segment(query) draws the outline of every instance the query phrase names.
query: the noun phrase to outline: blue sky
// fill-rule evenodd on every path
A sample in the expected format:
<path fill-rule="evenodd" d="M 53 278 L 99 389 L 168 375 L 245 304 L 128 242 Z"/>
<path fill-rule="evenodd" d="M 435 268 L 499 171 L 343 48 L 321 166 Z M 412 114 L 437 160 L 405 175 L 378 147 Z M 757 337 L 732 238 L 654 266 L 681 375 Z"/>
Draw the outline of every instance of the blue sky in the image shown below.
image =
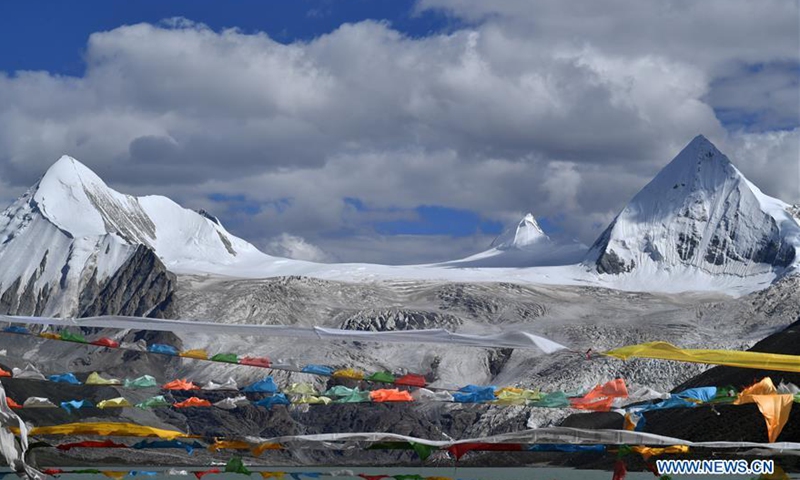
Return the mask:
<path fill-rule="evenodd" d="M 245 32 L 264 32 L 277 41 L 289 43 L 299 40 L 306 41 L 334 30 L 344 23 L 354 23 L 369 19 L 390 22 L 394 28 L 411 36 L 422 36 L 458 28 L 464 23 L 435 11 L 414 12 L 414 0 L 349 0 L 344 2 L 301 0 L 236 0 L 223 4 L 213 0 L 138 0 L 134 2 L 123 0 L 86 0 L 76 4 L 57 0 L 39 1 L 12 1 L 0 3 L 0 45 L 6 45 L 0 60 L 0 69 L 10 73 L 19 70 L 46 70 L 54 73 L 78 75 L 84 71 L 85 65 L 82 59 L 88 37 L 91 33 L 143 22 L 156 23 L 169 18 L 184 17 L 207 25 L 215 30 L 238 28 Z"/>
<path fill-rule="evenodd" d="M 53 0 L 0 2 L 0 197 L 14 199 L 64 152 L 78 158 L 117 189 L 134 194 L 166 194 L 189 208 L 202 208 L 218 216 L 232 232 L 273 253 L 310 255 L 316 260 L 415 263 L 460 258 L 485 249 L 493 237 L 531 211 L 551 236 L 590 244 L 628 200 L 695 135 L 702 132 L 731 157 L 740 169 L 767 193 L 793 203 L 800 202 L 798 155 L 798 1 L 769 0 L 756 4 L 745 0 L 673 1 L 668 8 L 659 0 L 576 1 L 360 0 L 334 1 L 86 0 L 78 4 Z"/>

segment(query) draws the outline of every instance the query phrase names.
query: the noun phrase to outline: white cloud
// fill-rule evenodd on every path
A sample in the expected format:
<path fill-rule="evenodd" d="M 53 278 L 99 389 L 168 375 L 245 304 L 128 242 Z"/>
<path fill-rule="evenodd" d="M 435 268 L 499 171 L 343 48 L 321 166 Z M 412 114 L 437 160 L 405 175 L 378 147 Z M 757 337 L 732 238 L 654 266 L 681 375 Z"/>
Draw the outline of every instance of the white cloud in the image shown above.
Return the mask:
<path fill-rule="evenodd" d="M 276 245 L 300 255 L 334 254 L 339 260 L 395 260 L 402 250 L 408 261 L 429 261 L 445 243 L 430 237 L 378 237 L 372 222 L 406 218 L 421 204 L 473 210 L 483 217 L 509 223 L 516 213 L 530 211 L 559 221 L 564 233 L 590 244 L 606 222 L 697 132 L 711 137 L 766 192 L 796 202 L 787 170 L 797 161 L 797 133 L 726 132 L 711 107 L 767 109 L 766 118 L 791 118 L 787 107 L 776 107 L 792 93 L 766 96 L 767 89 L 734 80 L 743 63 L 786 61 L 798 55 L 783 46 L 793 32 L 780 10 L 793 7 L 752 8 L 735 1 L 728 10 L 712 0 L 704 10 L 689 3 L 612 2 L 606 10 L 589 3 L 555 2 L 505 2 L 498 13 L 485 10 L 487 2 L 425 0 L 419 8 L 446 7 L 467 19 L 488 18 L 471 28 L 419 38 L 406 37 L 384 23 L 369 21 L 345 25 L 312 41 L 281 44 L 262 34 L 247 34 L 234 29 L 217 32 L 181 18 L 159 26 L 140 24 L 92 34 L 86 47 L 86 73 L 78 78 L 31 71 L 0 76 L 0 169 L 5 197 L 32 183 L 63 152 L 77 157 L 123 192 L 167 194 L 186 205 L 215 212 L 232 231 L 262 246 L 277 238 Z M 451 241 L 455 257 L 492 240 L 478 235 Z M 250 209 L 208 199 L 211 193 L 245 196 Z M 786 85 L 779 73 L 754 76 L 759 85 Z M 761 32 L 748 43 L 719 27 L 726 22 L 745 36 Z M 356 209 L 343 199 L 358 198 L 368 208 Z M 752 93 L 733 100 L 746 86 Z"/>
<path fill-rule="evenodd" d="M 284 233 L 267 242 L 264 251 L 272 255 L 300 260 L 316 262 L 327 262 L 334 261 L 332 257 L 320 248 L 310 243 L 301 237 Z"/>

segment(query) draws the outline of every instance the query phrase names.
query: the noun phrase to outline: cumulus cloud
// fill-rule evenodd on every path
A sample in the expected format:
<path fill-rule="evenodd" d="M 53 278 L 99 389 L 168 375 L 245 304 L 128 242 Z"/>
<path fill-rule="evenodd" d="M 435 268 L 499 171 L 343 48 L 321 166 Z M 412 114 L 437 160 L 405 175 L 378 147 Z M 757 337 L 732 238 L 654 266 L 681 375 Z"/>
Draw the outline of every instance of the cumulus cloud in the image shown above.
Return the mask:
<path fill-rule="evenodd" d="M 798 54 L 784 46 L 794 31 L 787 25 L 785 5 L 754 9 L 741 2 L 707 2 L 707 10 L 683 2 L 610 2 L 613 8 L 598 9 L 595 2 L 501 2 L 424 0 L 418 8 L 439 8 L 474 22 L 472 27 L 416 38 L 405 36 L 386 23 L 369 21 L 345 25 L 310 41 L 282 44 L 261 33 L 246 33 L 233 29 L 217 31 L 181 18 L 159 25 L 137 24 L 91 34 L 85 52 L 86 72 L 78 78 L 42 72 L 0 73 L 0 196 L 8 197 L 29 185 L 63 152 L 81 160 L 121 191 L 167 194 L 185 205 L 214 212 L 235 233 L 256 243 L 308 258 L 396 262 L 401 254 L 409 262 L 441 260 L 480 250 L 492 240 L 479 235 L 450 241 L 451 255 L 444 255 L 441 238 L 376 235 L 374 222 L 413 217 L 415 207 L 427 204 L 474 211 L 483 219 L 514 223 L 516 214 L 529 211 L 557 222 L 565 235 L 589 243 L 634 194 L 698 132 L 718 143 L 767 193 L 800 203 L 800 196 L 783 171 L 796 162 L 798 130 L 772 132 L 750 126 L 727 129 L 717 111 L 760 111 L 758 125 L 797 125 L 784 101 L 792 95 L 781 68 L 747 69 L 752 61 L 793 66 Z M 722 22 L 751 37 L 751 44 L 722 31 Z M 359 199 L 361 209 L 345 199 Z"/>
<path fill-rule="evenodd" d="M 276 256 L 315 262 L 327 262 L 334 261 L 332 257 L 320 248 L 310 243 L 301 237 L 296 236 L 286 233 L 282 234 L 268 241 L 264 249 L 265 252 Z"/>

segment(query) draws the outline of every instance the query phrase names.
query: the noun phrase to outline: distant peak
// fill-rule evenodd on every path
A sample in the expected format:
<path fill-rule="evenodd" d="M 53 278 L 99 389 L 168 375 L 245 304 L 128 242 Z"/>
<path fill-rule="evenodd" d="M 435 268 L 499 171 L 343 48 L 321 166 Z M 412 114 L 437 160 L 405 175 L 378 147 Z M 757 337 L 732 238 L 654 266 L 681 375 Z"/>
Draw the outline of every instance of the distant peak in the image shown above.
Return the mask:
<path fill-rule="evenodd" d="M 491 247 L 499 249 L 521 248 L 549 239 L 540 226 L 532 213 L 528 213 L 519 221 L 517 225 L 506 230 L 492 242 Z"/>
<path fill-rule="evenodd" d="M 544 233 L 540 226 L 535 218 L 532 213 L 527 213 L 519 223 L 518 227 L 528 227 L 533 228 L 537 231 L 543 234 Z"/>

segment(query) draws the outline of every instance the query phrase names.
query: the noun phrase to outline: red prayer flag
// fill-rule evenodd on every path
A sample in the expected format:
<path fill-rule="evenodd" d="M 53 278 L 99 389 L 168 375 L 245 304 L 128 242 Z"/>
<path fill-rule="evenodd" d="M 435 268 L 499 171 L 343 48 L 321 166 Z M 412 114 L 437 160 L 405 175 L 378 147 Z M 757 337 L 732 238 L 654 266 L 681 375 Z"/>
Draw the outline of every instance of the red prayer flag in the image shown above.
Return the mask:
<path fill-rule="evenodd" d="M 114 340 L 107 337 L 103 337 L 99 339 L 91 342 L 89 342 L 93 345 L 102 346 L 110 348 L 117 348 L 119 347 L 119 343 Z"/>
<path fill-rule="evenodd" d="M 107 440 L 103 441 L 85 441 L 62 444 L 57 446 L 56 448 L 63 451 L 67 451 L 73 448 L 127 448 L 127 445 L 116 443 L 111 440 Z"/>
<path fill-rule="evenodd" d="M 184 379 L 177 379 L 179 380 L 174 380 L 162 386 L 162 388 L 166 390 L 199 390 L 200 388 L 191 382 Z"/>
<path fill-rule="evenodd" d="M 194 475 L 199 479 L 200 479 L 204 476 L 210 474 L 221 473 L 220 469 L 215 468 L 210 470 L 194 472 Z"/>
<path fill-rule="evenodd" d="M 212 406 L 211 402 L 205 399 L 201 399 L 197 397 L 191 397 L 186 400 L 174 404 L 173 407 L 177 408 L 200 407 L 210 407 Z"/>
<path fill-rule="evenodd" d="M 486 443 L 458 443 L 447 448 L 448 452 L 454 456 L 457 460 L 464 456 L 468 452 L 476 450 L 483 451 L 522 451 L 522 444 L 508 444 Z"/>
<path fill-rule="evenodd" d="M 627 472 L 625 463 L 621 460 L 617 460 L 615 463 L 613 473 L 612 480 L 624 480 L 626 476 Z"/>
<path fill-rule="evenodd" d="M 244 365 L 254 366 L 266 368 L 271 368 L 271 363 L 269 359 L 265 357 L 245 357 L 239 360 L 239 364 Z"/>
<path fill-rule="evenodd" d="M 394 383 L 398 385 L 402 385 L 418 387 L 426 387 L 426 380 L 422 375 L 410 373 L 400 377 L 396 379 Z"/>

